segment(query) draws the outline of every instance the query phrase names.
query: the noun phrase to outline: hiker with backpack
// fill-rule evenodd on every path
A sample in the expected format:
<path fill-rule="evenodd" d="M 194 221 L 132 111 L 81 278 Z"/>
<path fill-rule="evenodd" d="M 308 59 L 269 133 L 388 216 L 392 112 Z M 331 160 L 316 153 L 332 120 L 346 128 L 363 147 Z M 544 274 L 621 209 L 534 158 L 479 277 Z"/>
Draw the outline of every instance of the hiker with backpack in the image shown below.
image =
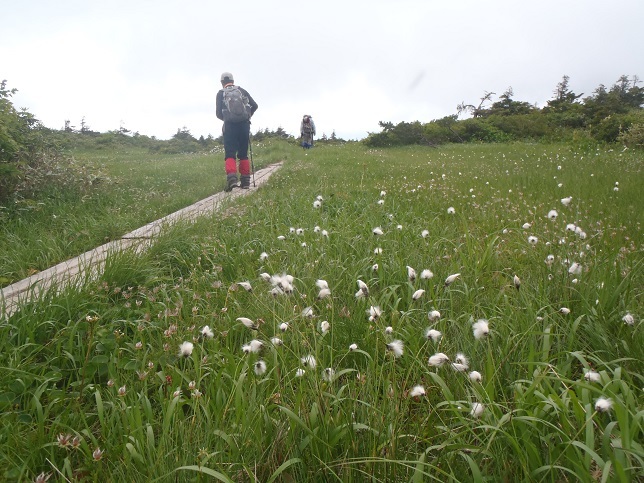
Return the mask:
<path fill-rule="evenodd" d="M 239 161 L 239 179 L 242 189 L 250 189 L 251 167 L 248 157 L 248 153 L 250 134 L 250 119 L 259 106 L 257 104 L 246 90 L 234 84 L 233 74 L 224 71 L 221 76 L 222 89 L 218 91 L 216 98 L 216 117 L 223 121 L 223 132 L 225 156 L 225 168 L 227 175 L 227 182 L 225 190 L 229 191 L 238 186 L 237 169 L 237 158 Z"/>
<path fill-rule="evenodd" d="M 301 142 L 301 146 L 306 149 L 310 149 L 313 145 L 313 138 L 316 133 L 315 125 L 310 115 L 304 115 L 301 123 L 300 132 L 302 141 Z"/>

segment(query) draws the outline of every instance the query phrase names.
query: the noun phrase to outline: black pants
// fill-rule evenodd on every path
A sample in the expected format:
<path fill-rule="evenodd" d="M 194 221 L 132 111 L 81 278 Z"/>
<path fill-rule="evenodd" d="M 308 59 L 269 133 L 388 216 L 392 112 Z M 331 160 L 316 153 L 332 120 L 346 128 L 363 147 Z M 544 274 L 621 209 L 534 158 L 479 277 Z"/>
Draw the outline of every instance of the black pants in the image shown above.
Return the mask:
<path fill-rule="evenodd" d="M 248 158 L 248 151 L 250 131 L 250 122 L 234 123 L 229 122 L 224 124 L 224 133 L 223 131 L 225 154 L 225 158 L 236 158 L 240 160 Z"/>

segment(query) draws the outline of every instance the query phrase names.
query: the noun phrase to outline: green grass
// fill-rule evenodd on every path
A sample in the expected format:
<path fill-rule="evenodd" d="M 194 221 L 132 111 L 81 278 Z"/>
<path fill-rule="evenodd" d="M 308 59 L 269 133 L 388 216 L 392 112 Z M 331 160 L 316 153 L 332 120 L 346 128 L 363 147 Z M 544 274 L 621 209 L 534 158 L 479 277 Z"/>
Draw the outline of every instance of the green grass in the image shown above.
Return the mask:
<path fill-rule="evenodd" d="M 43 472 L 57 479 L 140 481 L 633 481 L 643 478 L 643 309 L 641 153 L 603 150 L 580 152 L 563 145 L 504 145 L 366 150 L 358 144 L 319 147 L 305 153 L 283 143 L 257 147 L 257 160 L 288 159 L 259 191 L 222 207 L 220 212 L 193 223 L 168 228 L 146 253 L 111 256 L 102 276 L 75 289 L 45 293 L 0 325 L 0 466 L 5 480 L 28 480 Z M 449 365 L 430 367 L 427 358 L 438 352 L 467 355 L 470 369 L 462 374 Z M 260 274 L 293 276 L 293 294 L 275 294 Z M 156 172 L 137 167 L 127 183 L 159 183 Z M 475 339 L 471 325 L 478 319 L 489 320 L 489 336 Z M 407 267 L 432 270 L 434 278 L 409 281 Z M 110 168 L 125 180 L 131 162 L 126 155 Z M 319 300 L 316 280 L 327 280 L 332 296 Z M 398 358 L 386 347 L 393 340 L 403 341 L 404 353 Z M 594 407 L 600 397 L 611 398 L 612 409 L 599 413 Z M 356 299 L 357 279 L 369 285 L 369 296 Z M 254 339 L 264 343 L 259 354 L 241 350 Z M 178 349 L 185 340 L 195 344 L 190 356 L 181 357 Z M 424 337 L 429 326 L 444 334 L 438 343 Z M 256 331 L 246 328 L 237 318 L 246 316 L 260 325 Z M 77 437 L 77 447 L 60 445 L 57 436 Z M 410 398 L 411 389 L 422 384 L 426 395 Z M 380 318 L 368 320 L 370 306 L 382 309 Z M 583 378 L 590 368 L 598 373 L 597 383 Z M 427 313 L 439 309 L 442 318 L 430 323 Z M 582 264 L 581 274 L 568 273 L 573 261 Z M 482 382 L 470 382 L 468 371 L 479 371 Z M 446 288 L 444 279 L 455 272 L 462 275 Z M 579 226 L 585 235 L 565 230 L 569 222 Z M 206 324 L 215 333 L 213 339 L 200 336 Z M 302 363 L 309 355 L 315 358 L 316 368 Z M 559 201 L 568 195 L 574 198 L 567 208 Z M 634 325 L 623 323 L 627 312 L 634 316 Z M 551 208 L 559 211 L 556 220 L 546 218 Z M 426 291 L 417 301 L 411 297 L 418 288 Z M 253 286 L 250 293 L 237 284 L 247 281 Z M 478 417 L 471 414 L 478 403 L 484 408 Z M 319 327 L 323 320 L 331 326 L 325 334 Z M 522 280 L 519 290 L 513 284 L 515 274 Z M 195 164 L 212 163 L 206 156 Z"/>

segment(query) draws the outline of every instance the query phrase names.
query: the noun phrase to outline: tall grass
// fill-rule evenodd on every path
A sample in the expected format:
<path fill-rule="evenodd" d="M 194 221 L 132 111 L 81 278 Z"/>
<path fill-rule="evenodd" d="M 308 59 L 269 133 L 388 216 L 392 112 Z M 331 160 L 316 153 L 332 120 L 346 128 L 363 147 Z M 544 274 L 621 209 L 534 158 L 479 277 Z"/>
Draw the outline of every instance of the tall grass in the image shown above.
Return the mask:
<path fill-rule="evenodd" d="M 642 478 L 643 308 L 641 158 L 636 152 L 577 151 L 565 146 L 522 145 L 366 150 L 358 145 L 322 146 L 304 153 L 279 145 L 265 147 L 290 158 L 268 183 L 250 197 L 235 200 L 213 216 L 167 229 L 146 253 L 113 255 L 100 279 L 58 294 L 46 293 L 0 325 L 0 459 L 6 480 L 34 479 L 39 473 L 61 479 L 145 481 L 538 481 L 635 481 Z M 259 274 L 292 276 L 293 293 L 285 293 Z M 479 318 L 489 321 L 489 335 L 475 339 L 472 326 Z M 451 360 L 438 368 L 427 363 L 434 353 L 445 353 Z M 467 371 L 455 370 L 457 352 L 469 358 Z M 327 280 L 331 295 L 320 300 L 317 281 Z M 368 284 L 369 294 L 357 298 L 358 279 Z M 437 342 L 425 336 L 428 327 L 443 333 Z M 390 351 L 394 339 L 403 342 L 402 356 Z M 610 409 L 596 405 L 600 397 L 610 399 Z M 240 317 L 251 319 L 257 328 L 246 328 Z M 415 268 L 417 279 L 409 280 L 407 266 Z M 430 310 L 439 310 L 440 318 L 428 320 Z M 434 273 L 432 278 L 420 278 L 424 268 Z M 555 220 L 546 216 L 552 208 L 559 212 Z M 195 345 L 180 354 L 184 341 Z M 461 273 L 448 287 L 446 277 Z M 567 207 L 559 199 L 573 196 Z M 582 270 L 569 272 L 574 261 Z"/>

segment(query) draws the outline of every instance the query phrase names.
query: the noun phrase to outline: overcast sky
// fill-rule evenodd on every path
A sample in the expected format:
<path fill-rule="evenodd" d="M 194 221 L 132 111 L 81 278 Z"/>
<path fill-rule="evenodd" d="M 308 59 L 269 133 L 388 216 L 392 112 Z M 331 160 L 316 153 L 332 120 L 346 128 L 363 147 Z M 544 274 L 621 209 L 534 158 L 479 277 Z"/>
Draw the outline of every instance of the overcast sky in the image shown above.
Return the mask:
<path fill-rule="evenodd" d="M 7 0 L 0 8 L 0 78 L 19 91 L 13 98 L 16 108 L 25 107 L 48 127 L 62 129 L 66 119 L 79 128 L 83 116 L 91 129 L 104 132 L 122 127 L 164 140 L 186 126 L 195 137 L 221 134 L 221 122 L 215 117 L 215 97 L 221 72 L 232 71 L 237 84 L 247 89 L 259 105 L 251 130 L 280 127 L 297 136 L 302 115 L 312 114 L 320 135 L 335 133 L 345 139 L 362 139 L 369 132 L 380 132 L 378 121 L 429 121 L 454 114 L 460 102 L 476 104 L 486 91 L 501 94 L 511 85 L 515 100 L 544 105 L 564 75 L 570 76 L 570 89 L 589 96 L 601 83 L 609 87 L 623 74 L 644 78 L 644 0 L 342 0 L 306 1 L 234 0 L 101 0 Z"/>

